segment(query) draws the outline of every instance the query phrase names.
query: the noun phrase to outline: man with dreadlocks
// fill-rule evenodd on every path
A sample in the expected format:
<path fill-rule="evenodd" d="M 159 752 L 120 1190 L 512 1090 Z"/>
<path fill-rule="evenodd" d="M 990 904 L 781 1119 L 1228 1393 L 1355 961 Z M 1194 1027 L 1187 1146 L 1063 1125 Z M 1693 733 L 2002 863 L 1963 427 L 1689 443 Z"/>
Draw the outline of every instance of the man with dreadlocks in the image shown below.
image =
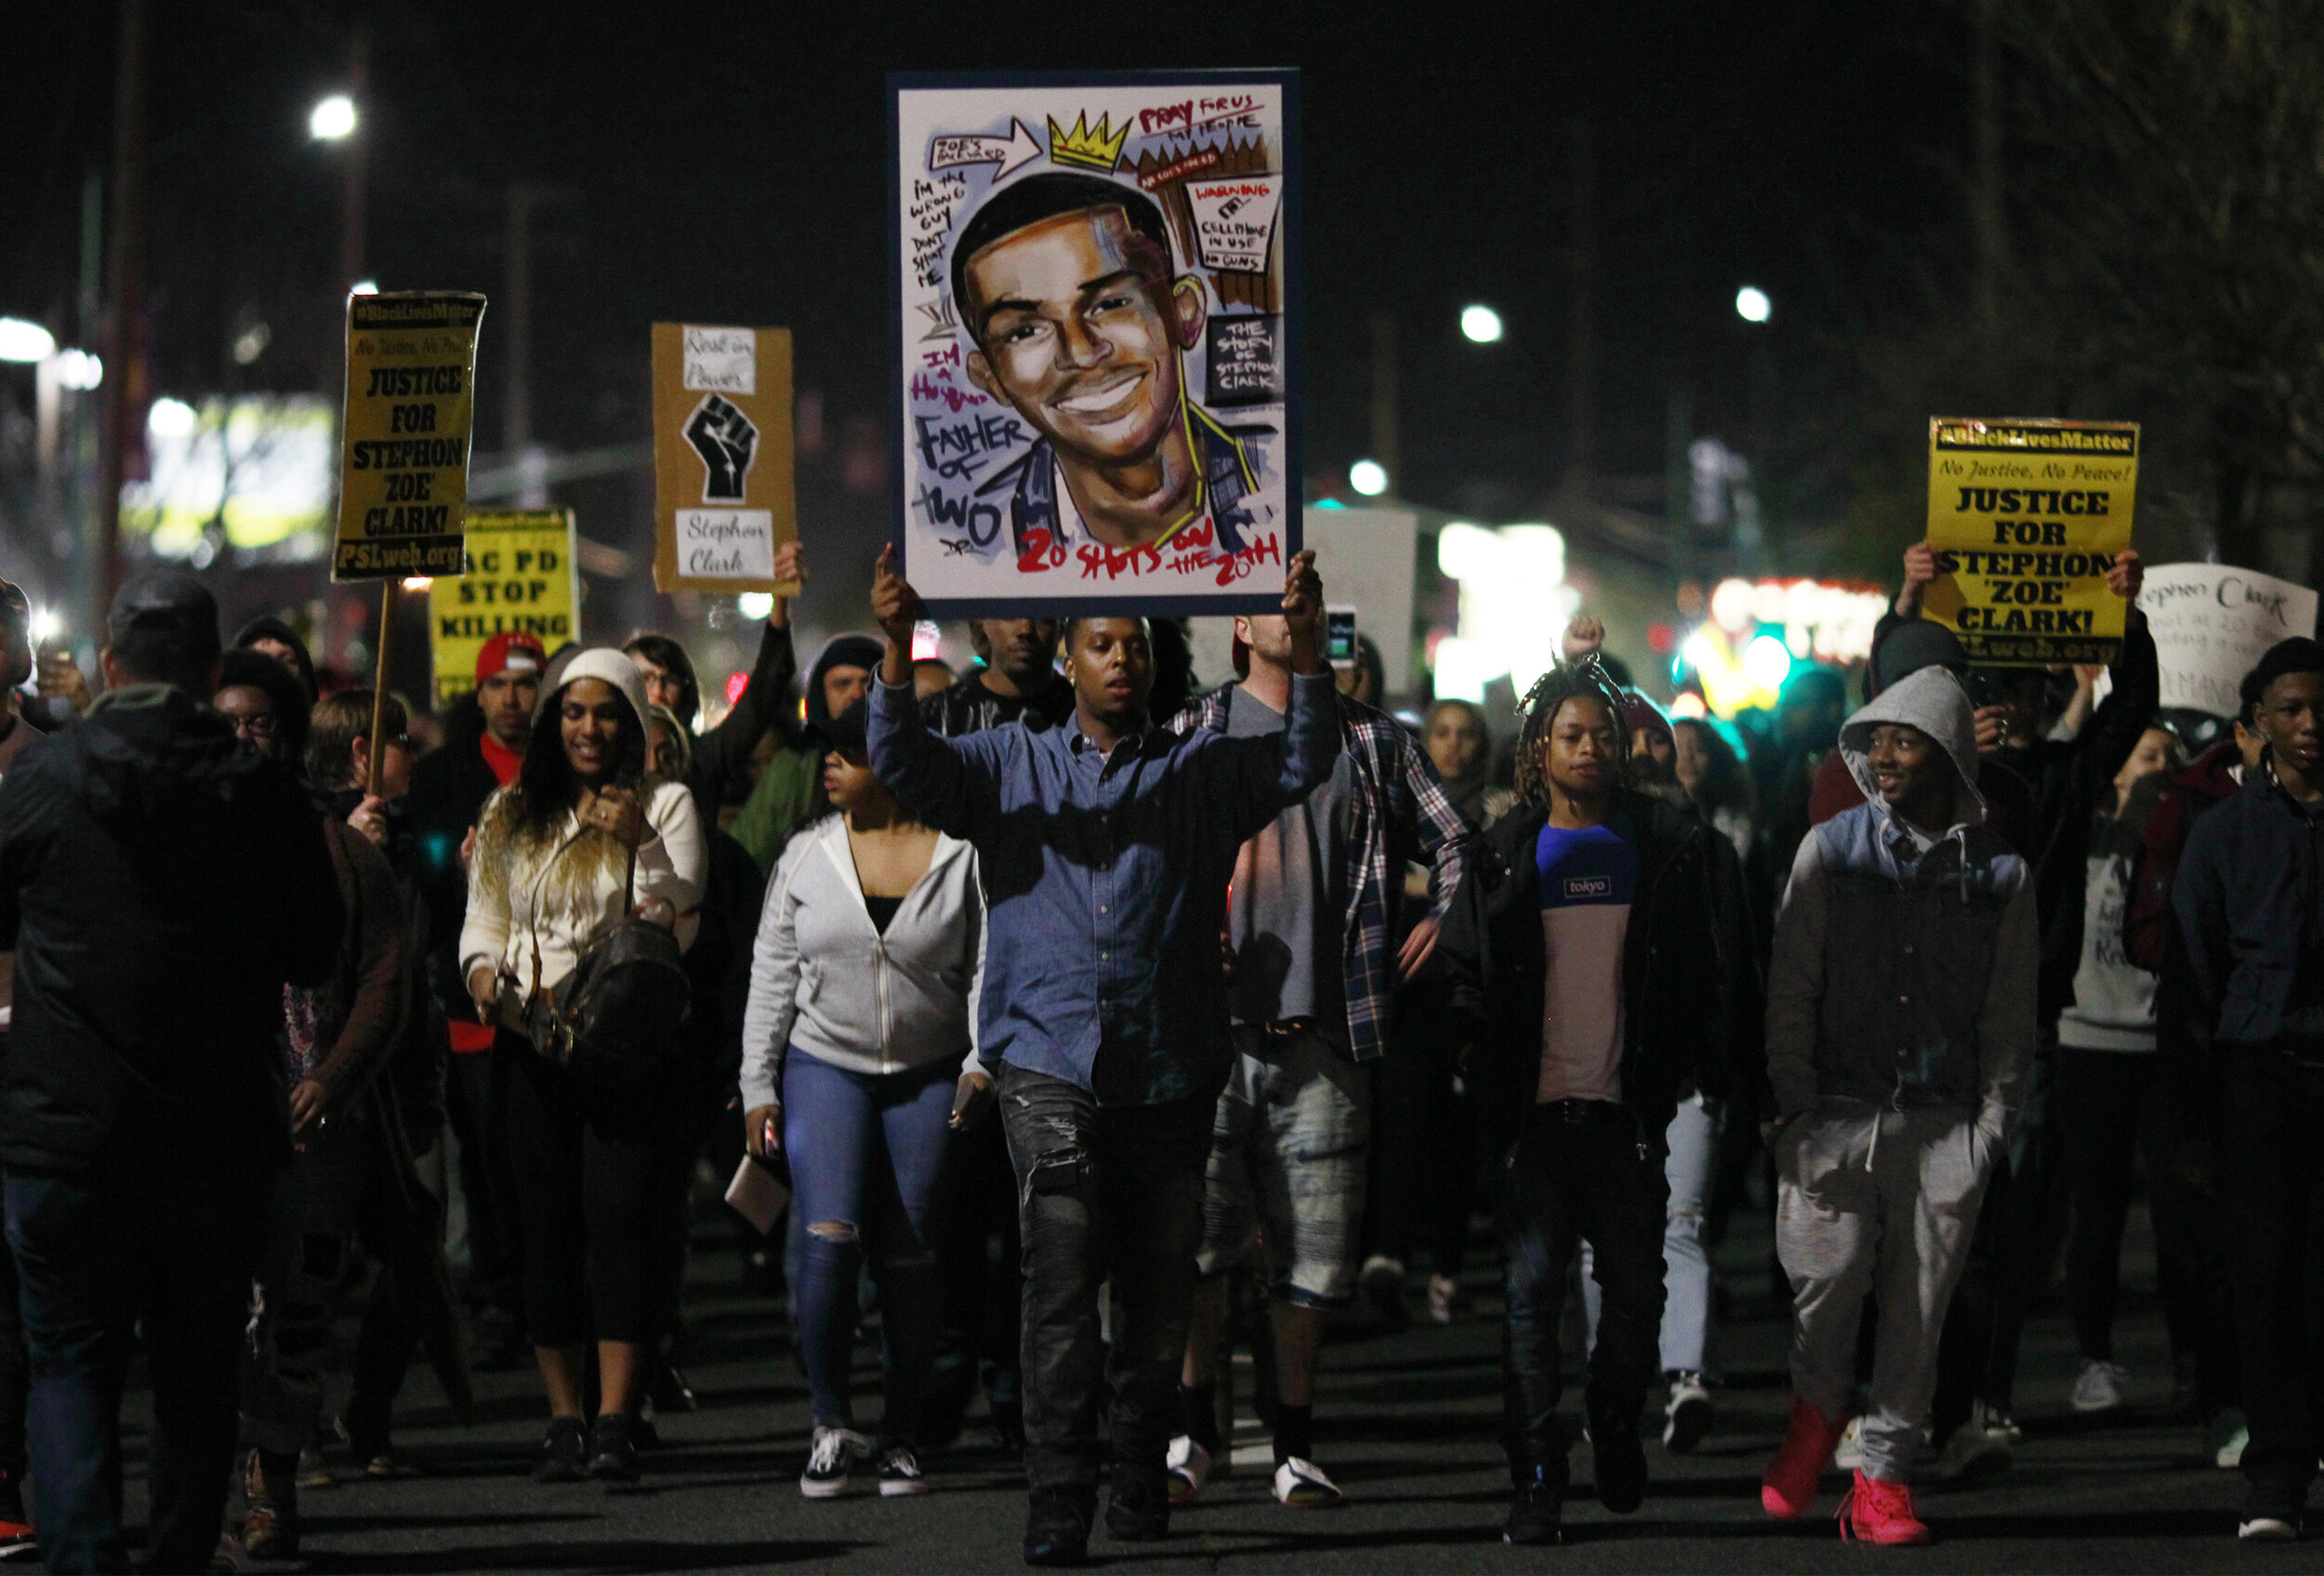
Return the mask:
<path fill-rule="evenodd" d="M 1439 949 L 1453 981 L 1455 1026 L 1472 1040 L 1471 1095 L 1498 1131 L 1495 1209 L 1506 1265 L 1504 1439 L 1516 1492 L 1504 1534 L 1511 1543 L 1555 1543 L 1567 1476 L 1559 1343 L 1565 1281 L 1580 1241 L 1591 1242 L 1604 1300 L 1585 1400 L 1599 1499 L 1624 1515 L 1642 1503 L 1646 1477 L 1639 1419 L 1658 1369 L 1657 1335 L 1664 1305 L 1665 1136 L 1679 1101 L 1725 1061 L 1730 972 L 1722 962 L 1708 828 L 1693 815 L 1626 787 L 1620 695 L 1594 657 L 1550 671 L 1528 693 L 1515 770 L 1521 806 L 1491 828 L 1443 928 Z"/>

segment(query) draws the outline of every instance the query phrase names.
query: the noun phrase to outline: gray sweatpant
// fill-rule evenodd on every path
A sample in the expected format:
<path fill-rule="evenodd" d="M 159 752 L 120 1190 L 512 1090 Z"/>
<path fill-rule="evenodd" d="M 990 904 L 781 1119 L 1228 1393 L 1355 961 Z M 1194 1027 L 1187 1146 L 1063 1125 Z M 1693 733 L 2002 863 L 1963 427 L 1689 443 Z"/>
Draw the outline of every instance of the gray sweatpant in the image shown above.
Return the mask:
<path fill-rule="evenodd" d="M 1867 1477 L 1907 1483 L 1932 1403 L 1938 1344 L 1946 1311 L 1964 1265 L 1995 1142 L 1976 1128 L 1974 1109 L 1948 1107 L 1903 1110 L 1839 1101 L 1796 1118 L 1777 1139 L 1777 1248 L 1795 1294 L 1790 1361 L 1793 1390 L 1829 1417 L 1848 1412 L 1861 1308 L 1868 1292 L 1878 1296 L 1878 1338 L 1862 1446 Z"/>

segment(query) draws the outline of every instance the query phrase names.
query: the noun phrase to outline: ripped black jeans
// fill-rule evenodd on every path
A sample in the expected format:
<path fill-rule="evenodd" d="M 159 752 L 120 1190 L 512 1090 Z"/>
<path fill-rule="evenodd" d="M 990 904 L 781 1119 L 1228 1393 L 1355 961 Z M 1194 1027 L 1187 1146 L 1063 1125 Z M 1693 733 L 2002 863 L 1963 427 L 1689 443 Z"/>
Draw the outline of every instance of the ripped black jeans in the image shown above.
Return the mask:
<path fill-rule="evenodd" d="M 1027 1484 L 1095 1488 L 1102 1464 L 1097 1424 L 1102 1381 L 1111 1392 L 1110 1447 L 1116 1464 L 1160 1477 L 1178 1415 L 1176 1383 L 1184 1352 L 1202 1225 L 1201 1206 L 1218 1091 L 1155 1106 L 1101 1106 L 1091 1093 L 1060 1079 L 1003 1065 L 996 1082 L 1019 1191 L 1024 1277 L 1022 1347 Z M 1110 1354 L 1101 1341 L 1098 1296 L 1109 1274 L 1113 1280 Z"/>

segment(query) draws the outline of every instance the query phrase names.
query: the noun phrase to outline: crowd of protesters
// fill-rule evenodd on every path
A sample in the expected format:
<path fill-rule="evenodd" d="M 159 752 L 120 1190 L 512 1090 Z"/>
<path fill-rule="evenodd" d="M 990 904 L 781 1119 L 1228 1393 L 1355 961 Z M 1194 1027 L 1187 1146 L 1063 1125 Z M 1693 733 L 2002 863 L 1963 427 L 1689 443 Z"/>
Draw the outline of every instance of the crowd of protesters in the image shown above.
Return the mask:
<path fill-rule="evenodd" d="M 0 1297 L 0 1557 L 36 1548 L 53 1569 L 128 1569 L 117 1432 L 136 1331 L 154 1392 L 148 1569 L 297 1555 L 302 1486 L 410 1473 L 391 1429 L 405 1374 L 422 1361 L 463 1416 L 476 1369 L 537 1370 L 539 1481 L 636 1479 L 689 1386 L 680 1364 L 692 1199 L 706 1167 L 769 1203 L 745 1247 L 787 1302 L 813 1416 L 800 1493 L 918 1495 L 976 1402 L 1027 1478 L 1026 1562 L 1079 1563 L 1096 1532 L 1151 1541 L 1232 1462 L 1229 1346 L 1256 1345 L 1276 1502 L 1309 1510 L 1346 1499 L 1316 1448 L 1316 1375 L 1333 1310 L 1456 1320 L 1475 1211 L 1500 1253 L 1508 1541 L 1558 1541 L 1576 1428 L 1561 1410 L 1568 1290 L 1584 1292 L 1581 1422 L 1603 1505 L 1633 1513 L 1648 1490 L 1647 1435 L 1684 1455 L 1718 1425 L 1712 1245 L 1763 1176 L 1790 1325 L 1789 1425 L 1761 1483 L 1767 1516 L 1802 1516 L 1839 1465 L 1842 1533 L 1879 1544 L 1927 1542 L 1912 1485 L 2008 1467 L 2026 1314 L 2062 1252 L 2082 1412 L 2125 1404 L 2113 1337 L 2126 1220 L 2143 1171 L 2178 1400 L 2248 1483 L 2243 1538 L 2296 1537 L 2324 1436 L 2324 645 L 2286 640 L 2246 678 L 2237 718 L 2166 712 L 2142 615 L 2106 669 L 1980 669 L 1920 606 L 1936 561 L 1918 545 L 1863 669 L 1860 706 L 1832 669 L 1802 669 L 1773 714 L 1736 723 L 1665 712 L 1631 682 L 1595 618 L 1575 619 L 1505 741 L 1468 701 L 1389 715 L 1378 653 L 1334 671 L 1313 554 L 1292 559 L 1277 610 L 1235 619 L 1233 678 L 1199 689 L 1180 625 L 1121 616 L 973 620 L 967 672 L 913 656 L 919 599 L 883 553 L 865 634 L 833 639 L 797 688 L 788 603 L 775 601 L 746 686 L 711 726 L 689 654 L 666 634 L 552 653 L 528 633 L 495 636 L 437 734 L 394 695 L 329 692 L 290 625 L 256 619 L 225 646 L 212 593 L 180 569 L 140 570 L 112 603 L 94 686 L 68 664 L 39 664 L 44 704 L 0 717 L 0 940 L 11 948 L 0 1072 L 7 1243 Z M 850 1368 L 867 1323 L 883 1348 L 878 1425 L 858 1428 Z M 0 678 L 33 679 L 23 597 L 0 587 Z M 2134 603 L 2141 572 L 2126 551 L 2108 582 Z"/>

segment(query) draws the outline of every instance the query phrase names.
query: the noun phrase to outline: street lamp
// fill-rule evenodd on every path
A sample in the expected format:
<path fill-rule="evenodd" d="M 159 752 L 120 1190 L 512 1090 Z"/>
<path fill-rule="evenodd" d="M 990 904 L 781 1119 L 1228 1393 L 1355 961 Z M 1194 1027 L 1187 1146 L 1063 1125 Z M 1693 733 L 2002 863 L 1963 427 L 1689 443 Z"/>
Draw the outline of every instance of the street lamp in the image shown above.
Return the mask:
<path fill-rule="evenodd" d="M 1376 461 L 1365 457 L 1353 463 L 1348 472 L 1350 485 L 1359 494 L 1367 497 L 1380 496 L 1387 490 L 1390 479 L 1387 470 Z"/>
<path fill-rule="evenodd" d="M 357 111 L 352 99 L 345 94 L 335 94 L 319 100 L 310 113 L 309 125 L 311 138 L 318 140 L 337 141 L 352 134 L 357 126 Z"/>
<path fill-rule="evenodd" d="M 1759 287 L 1748 285 L 1739 288 L 1735 298 L 1735 310 L 1739 317 L 1750 324 L 1765 324 L 1771 316 L 1772 303 L 1767 294 Z"/>
<path fill-rule="evenodd" d="M 55 339 L 48 330 L 37 323 L 15 317 L 0 317 L 0 361 L 21 363 L 39 363 L 55 352 Z"/>
<path fill-rule="evenodd" d="M 1472 304 L 1463 310 L 1459 319 L 1461 331 L 1468 340 L 1480 345 L 1496 343 L 1503 338 L 1504 328 L 1501 317 L 1493 308 L 1480 304 Z"/>

